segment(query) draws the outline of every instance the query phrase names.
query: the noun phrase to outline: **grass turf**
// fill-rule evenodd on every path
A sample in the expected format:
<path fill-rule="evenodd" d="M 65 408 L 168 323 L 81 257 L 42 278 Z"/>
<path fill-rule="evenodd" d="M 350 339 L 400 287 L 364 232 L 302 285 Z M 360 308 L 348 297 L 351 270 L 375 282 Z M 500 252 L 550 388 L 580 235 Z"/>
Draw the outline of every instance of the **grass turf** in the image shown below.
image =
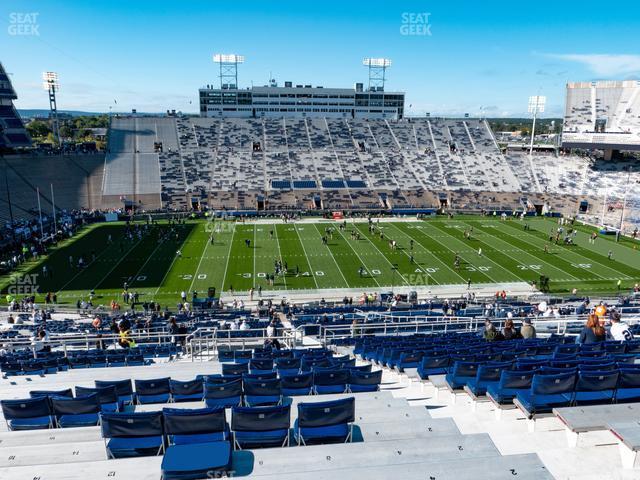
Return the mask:
<path fill-rule="evenodd" d="M 579 225 L 574 246 L 556 245 L 549 241 L 549 234 L 558 227 L 556 218 L 528 218 L 529 230 L 524 230 L 522 221 L 460 215 L 452 219 L 438 217 L 420 221 L 380 222 L 378 232 L 370 233 L 367 223 L 348 223 L 345 230 L 338 229 L 338 222 L 282 224 L 217 222 L 213 225 L 202 221 L 192 221 L 174 227 L 175 231 L 165 242 L 159 242 L 155 226 L 147 236 L 131 241 L 124 239 L 125 224 L 119 223 L 93 225 L 50 251 L 48 256 L 25 263 L 13 275 L 0 278 L 1 291 L 20 297 L 37 285 L 39 302 L 48 291 L 57 293 L 59 303 L 73 305 L 80 298 L 87 298 L 90 291 L 95 289 L 98 303 L 107 304 L 113 299 L 119 299 L 125 280 L 131 291 L 139 291 L 141 301 L 154 300 L 173 307 L 179 299 L 180 292 L 197 290 L 202 297 L 208 287 L 215 287 L 217 292 L 233 290 L 237 292 L 260 286 L 265 290 L 286 290 L 344 288 L 362 289 L 392 286 L 460 284 L 470 280 L 472 284 L 537 281 L 541 274 L 549 276 L 552 293 L 570 293 L 575 287 L 582 294 L 617 293 L 617 281 L 621 280 L 621 291 L 628 291 L 640 278 L 640 261 L 635 240 L 625 239 L 618 243 L 611 236 L 600 236 L 593 245 L 587 240 L 593 228 Z M 288 274 L 276 276 L 273 286 L 267 284 L 266 275 L 273 273 L 275 259 L 288 265 Z M 91 262 L 83 269 L 69 265 L 69 256 L 77 259 L 81 254 Z M 321 240 L 328 226 L 334 227 L 333 235 L 326 244 Z M 459 268 L 453 267 L 456 253 L 462 259 Z M 471 239 L 464 238 L 464 231 L 473 228 Z M 391 238 L 398 244 L 394 251 L 388 244 Z M 45 263 L 50 274 L 44 277 L 42 268 Z M 212 229 L 215 243 L 209 242 Z"/>

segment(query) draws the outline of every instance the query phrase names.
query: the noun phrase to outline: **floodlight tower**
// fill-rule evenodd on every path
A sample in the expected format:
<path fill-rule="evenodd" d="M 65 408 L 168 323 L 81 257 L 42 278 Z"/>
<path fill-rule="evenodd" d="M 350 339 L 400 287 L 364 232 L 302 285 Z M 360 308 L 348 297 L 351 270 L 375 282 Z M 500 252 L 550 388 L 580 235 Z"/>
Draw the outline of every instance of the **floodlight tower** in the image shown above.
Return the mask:
<path fill-rule="evenodd" d="M 533 120 L 531 136 L 530 149 L 530 155 L 532 155 L 535 133 L 535 128 L 537 116 L 538 113 L 543 113 L 545 108 L 546 100 L 546 96 L 538 96 L 530 96 L 528 106 L 528 112 L 533 114 Z"/>
<path fill-rule="evenodd" d="M 238 77 L 237 72 L 238 64 L 244 63 L 245 57 L 240 55 L 232 54 L 214 54 L 213 59 L 214 62 L 219 64 L 220 71 L 219 75 L 220 79 L 220 89 L 237 88 L 238 86 Z"/>
<path fill-rule="evenodd" d="M 386 69 L 391 66 L 391 60 L 384 58 L 363 58 L 363 65 L 368 67 L 369 80 L 368 87 L 369 91 L 375 90 L 384 91 L 384 86 L 386 78 Z"/>
<path fill-rule="evenodd" d="M 61 143 L 57 111 L 56 94 L 57 90 L 59 90 L 58 74 L 54 72 L 43 72 L 42 76 L 43 78 L 43 88 L 48 91 L 50 107 L 50 113 L 53 124 L 53 132 L 59 146 Z"/>

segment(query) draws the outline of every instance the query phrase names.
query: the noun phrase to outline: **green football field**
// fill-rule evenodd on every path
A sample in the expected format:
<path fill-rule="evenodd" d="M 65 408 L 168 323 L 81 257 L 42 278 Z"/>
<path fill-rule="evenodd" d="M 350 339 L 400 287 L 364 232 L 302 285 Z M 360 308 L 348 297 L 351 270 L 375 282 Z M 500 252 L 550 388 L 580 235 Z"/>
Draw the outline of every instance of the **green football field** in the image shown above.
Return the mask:
<path fill-rule="evenodd" d="M 153 227 L 140 239 L 124 240 L 124 223 L 92 225 L 51 251 L 48 257 L 26 263 L 14 275 L 1 278 L 3 290 L 19 297 L 36 286 L 41 300 L 47 292 L 57 293 L 58 303 L 75 304 L 79 298 L 87 299 L 90 291 L 95 290 L 99 303 L 107 304 L 119 298 L 126 281 L 130 290 L 140 292 L 140 301 L 154 300 L 174 308 L 181 291 L 197 291 L 202 297 L 209 287 L 215 287 L 218 295 L 223 291 L 246 292 L 252 287 L 262 286 L 263 291 L 342 288 L 367 289 L 392 286 L 461 284 L 471 280 L 473 285 L 494 283 L 538 281 L 542 274 L 549 276 L 551 292 L 567 293 L 576 287 L 580 293 L 615 293 L 620 279 L 622 291 L 629 290 L 640 278 L 640 260 L 635 241 L 626 239 L 617 244 L 612 236 L 599 236 L 594 245 L 587 241 L 592 228 L 579 225 L 575 246 L 556 245 L 547 238 L 558 226 L 556 219 L 528 218 L 529 231 L 520 220 L 503 221 L 494 217 L 458 216 L 452 219 L 440 217 L 418 221 L 380 222 L 378 231 L 371 234 L 367 223 L 348 222 L 343 231 L 337 221 L 305 221 L 297 223 L 250 223 L 190 221 L 176 227 L 166 241 L 158 242 L 158 229 L 169 229 L 166 223 Z M 265 277 L 273 273 L 276 259 L 287 265 L 287 274 L 277 276 L 272 287 Z M 84 269 L 69 265 L 69 255 L 76 259 L 83 255 L 90 263 Z M 326 245 L 321 241 L 327 227 L 334 229 Z M 456 253 L 460 258 L 459 267 L 453 266 Z M 389 240 L 395 240 L 397 249 L 390 248 Z M 472 228 L 470 240 L 463 234 Z M 44 264 L 50 274 L 43 275 Z"/>

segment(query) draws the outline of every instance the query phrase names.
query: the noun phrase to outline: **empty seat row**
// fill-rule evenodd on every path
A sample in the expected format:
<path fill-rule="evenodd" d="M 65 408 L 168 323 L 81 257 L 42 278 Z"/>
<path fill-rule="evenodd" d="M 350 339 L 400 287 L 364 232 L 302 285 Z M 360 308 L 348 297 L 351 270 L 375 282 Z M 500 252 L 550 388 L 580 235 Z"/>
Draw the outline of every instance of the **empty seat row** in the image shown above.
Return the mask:
<path fill-rule="evenodd" d="M 272 447 L 286 447 L 290 445 L 291 414 L 289 405 L 272 407 L 236 407 L 232 409 L 230 428 L 227 423 L 224 409 L 164 409 L 159 412 L 101 414 L 101 432 L 104 439 L 108 458 L 126 458 L 164 453 L 161 469 L 163 480 L 207 478 L 221 476 L 231 468 L 231 443 L 235 449 Z M 351 441 L 355 410 L 354 397 L 326 402 L 302 403 L 297 406 L 298 414 L 293 426 L 293 437 L 297 446 L 312 444 L 344 442 Z"/>

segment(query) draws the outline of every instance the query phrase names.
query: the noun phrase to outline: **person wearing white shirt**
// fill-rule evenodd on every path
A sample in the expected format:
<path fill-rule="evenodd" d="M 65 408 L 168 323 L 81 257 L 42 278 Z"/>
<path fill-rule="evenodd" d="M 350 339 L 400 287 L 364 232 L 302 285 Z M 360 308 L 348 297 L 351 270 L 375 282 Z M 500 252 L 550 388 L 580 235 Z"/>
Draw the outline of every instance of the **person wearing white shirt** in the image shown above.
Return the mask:
<path fill-rule="evenodd" d="M 620 321 L 620 317 L 619 313 L 615 312 L 611 317 L 610 336 L 616 341 L 627 341 L 633 339 L 633 335 L 630 330 L 628 324 Z"/>

